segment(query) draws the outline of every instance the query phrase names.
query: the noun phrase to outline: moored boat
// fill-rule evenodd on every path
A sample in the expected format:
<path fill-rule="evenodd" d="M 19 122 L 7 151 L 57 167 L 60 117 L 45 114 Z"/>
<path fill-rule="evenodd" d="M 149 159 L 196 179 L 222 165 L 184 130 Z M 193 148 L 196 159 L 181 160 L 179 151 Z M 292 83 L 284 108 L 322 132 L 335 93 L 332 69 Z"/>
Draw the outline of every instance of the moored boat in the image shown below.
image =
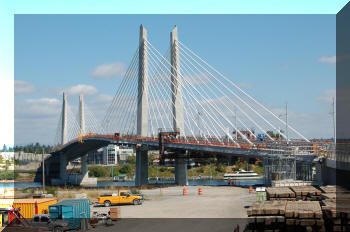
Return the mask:
<path fill-rule="evenodd" d="M 254 171 L 247 171 L 241 170 L 234 173 L 225 173 L 224 176 L 224 180 L 233 179 L 231 180 L 240 179 L 258 179 L 262 177 Z"/>

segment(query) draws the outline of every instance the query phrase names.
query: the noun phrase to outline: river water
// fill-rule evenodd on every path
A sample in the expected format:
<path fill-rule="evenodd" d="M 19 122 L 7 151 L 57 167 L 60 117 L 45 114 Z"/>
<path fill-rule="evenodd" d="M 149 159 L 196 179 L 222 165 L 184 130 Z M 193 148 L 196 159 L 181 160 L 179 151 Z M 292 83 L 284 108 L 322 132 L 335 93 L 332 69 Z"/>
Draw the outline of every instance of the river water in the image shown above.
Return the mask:
<path fill-rule="evenodd" d="M 189 181 L 188 179 L 188 185 L 193 186 L 203 185 L 212 186 L 226 186 L 228 185 L 227 181 L 223 180 L 211 179 L 193 179 L 195 180 L 190 179 Z M 42 187 L 42 183 L 34 182 L 17 182 L 15 183 L 0 183 L 0 188 L 38 188 Z M 133 181 L 121 181 L 117 182 L 109 181 L 98 181 L 97 186 L 90 186 L 93 187 L 98 187 L 119 186 L 130 187 L 135 186 L 135 182 Z M 237 179 L 234 183 L 235 186 L 244 186 L 263 185 L 264 183 L 262 178 L 258 179 L 248 179 L 244 180 L 244 179 L 237 181 Z M 163 181 L 149 180 L 149 184 L 161 185 L 162 184 L 173 185 L 175 184 L 173 180 L 165 181 L 164 179 Z"/>

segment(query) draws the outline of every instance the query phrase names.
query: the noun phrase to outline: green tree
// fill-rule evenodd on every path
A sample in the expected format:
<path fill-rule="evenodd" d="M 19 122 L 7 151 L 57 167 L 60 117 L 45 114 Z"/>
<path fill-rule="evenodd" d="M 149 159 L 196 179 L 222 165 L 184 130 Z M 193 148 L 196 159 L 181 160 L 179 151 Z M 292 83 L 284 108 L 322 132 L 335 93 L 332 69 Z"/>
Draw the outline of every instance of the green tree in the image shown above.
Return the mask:
<path fill-rule="evenodd" d="M 90 166 L 88 167 L 89 171 L 89 176 L 96 177 L 107 177 L 109 175 L 110 171 L 111 170 L 107 167 L 99 166 Z"/>
<path fill-rule="evenodd" d="M 122 165 L 121 165 L 119 169 L 119 173 L 126 174 L 130 174 L 131 170 L 131 165 L 129 164 L 124 164 Z"/>
<path fill-rule="evenodd" d="M 136 157 L 134 156 L 128 156 L 126 162 L 128 164 L 135 164 L 136 162 Z"/>
<path fill-rule="evenodd" d="M 276 136 L 273 131 L 269 130 L 270 131 L 266 131 L 267 134 L 273 138 L 277 137 Z"/>

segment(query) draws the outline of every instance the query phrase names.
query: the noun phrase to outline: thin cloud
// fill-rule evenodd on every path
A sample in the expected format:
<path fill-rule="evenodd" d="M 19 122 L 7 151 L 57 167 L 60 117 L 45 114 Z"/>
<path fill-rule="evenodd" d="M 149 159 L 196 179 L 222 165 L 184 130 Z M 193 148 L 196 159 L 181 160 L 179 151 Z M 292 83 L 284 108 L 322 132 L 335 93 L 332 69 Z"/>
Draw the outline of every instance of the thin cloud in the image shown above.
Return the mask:
<path fill-rule="evenodd" d="M 336 63 L 336 56 L 323 56 L 319 58 L 318 61 L 318 62 L 332 64 Z"/>
<path fill-rule="evenodd" d="M 336 89 L 334 88 L 330 89 L 327 89 L 323 91 L 321 95 L 318 96 L 316 100 L 317 100 L 324 103 L 330 104 L 332 102 L 332 98 L 335 98 L 336 96 Z"/>
<path fill-rule="evenodd" d="M 113 62 L 115 63 L 104 64 L 97 66 L 91 73 L 94 77 L 96 79 L 110 79 L 114 77 L 122 76 L 125 70 L 125 64 L 121 62 Z"/>
<path fill-rule="evenodd" d="M 36 88 L 34 85 L 28 82 L 21 80 L 15 80 L 14 83 L 14 90 L 15 94 L 28 94 L 36 92 L 37 89 Z"/>
<path fill-rule="evenodd" d="M 90 85 L 80 84 L 78 85 L 77 85 L 65 88 L 59 90 L 59 94 L 62 94 L 62 92 L 66 92 L 69 95 L 78 95 L 82 94 L 87 95 L 94 95 L 98 93 L 98 89 L 94 86 Z"/>

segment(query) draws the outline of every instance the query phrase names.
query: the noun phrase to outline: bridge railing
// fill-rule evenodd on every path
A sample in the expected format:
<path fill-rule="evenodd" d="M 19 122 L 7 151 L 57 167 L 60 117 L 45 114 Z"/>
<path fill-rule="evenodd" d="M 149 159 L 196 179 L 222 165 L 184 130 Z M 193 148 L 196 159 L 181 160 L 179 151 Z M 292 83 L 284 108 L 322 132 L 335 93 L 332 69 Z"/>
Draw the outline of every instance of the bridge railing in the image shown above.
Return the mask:
<path fill-rule="evenodd" d="M 262 142 L 258 141 L 254 141 L 254 143 L 250 144 L 243 140 L 238 140 L 234 142 L 227 140 L 226 141 L 224 136 L 220 142 L 217 137 L 208 137 L 198 138 L 186 137 L 166 137 L 164 141 L 167 143 L 188 144 L 206 146 L 212 146 L 225 147 L 249 150 L 254 150 L 265 151 L 271 154 L 279 154 L 292 155 L 296 154 L 301 155 L 317 155 L 326 157 L 330 157 L 334 158 L 335 155 L 331 148 L 330 144 L 316 141 L 311 143 L 298 140 L 292 140 L 288 143 L 285 141 L 274 140 L 269 140 Z M 86 140 L 90 138 L 102 138 L 116 140 L 142 141 L 159 142 L 158 137 L 142 137 L 134 135 L 130 135 L 104 134 L 96 134 L 91 133 L 82 135 L 77 138 L 71 140 L 65 144 L 58 147 L 54 150 L 59 150 L 72 143 L 78 142 L 82 143 Z"/>

